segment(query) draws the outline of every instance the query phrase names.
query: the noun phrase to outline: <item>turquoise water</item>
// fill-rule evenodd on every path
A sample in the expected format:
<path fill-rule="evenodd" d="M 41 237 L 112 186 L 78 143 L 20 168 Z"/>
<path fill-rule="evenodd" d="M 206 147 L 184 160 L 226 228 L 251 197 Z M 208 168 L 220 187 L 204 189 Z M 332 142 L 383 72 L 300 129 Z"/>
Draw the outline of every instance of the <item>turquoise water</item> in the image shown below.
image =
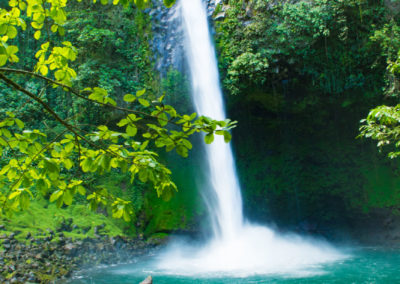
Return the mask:
<path fill-rule="evenodd" d="M 152 259 L 149 257 L 134 260 L 134 263 L 115 266 L 99 267 L 86 271 L 79 275 L 68 283 L 140 283 L 147 275 L 152 275 L 154 284 L 173 283 L 206 283 L 211 284 L 234 283 L 400 283 L 400 249 L 372 248 L 361 248 L 359 249 L 353 249 L 347 259 L 342 261 L 325 265 L 310 267 L 303 271 L 296 271 L 292 274 L 280 275 L 264 275 L 240 277 L 229 277 L 229 275 L 200 275 L 193 277 L 173 275 L 164 275 L 160 272 L 154 271 L 150 268 Z"/>

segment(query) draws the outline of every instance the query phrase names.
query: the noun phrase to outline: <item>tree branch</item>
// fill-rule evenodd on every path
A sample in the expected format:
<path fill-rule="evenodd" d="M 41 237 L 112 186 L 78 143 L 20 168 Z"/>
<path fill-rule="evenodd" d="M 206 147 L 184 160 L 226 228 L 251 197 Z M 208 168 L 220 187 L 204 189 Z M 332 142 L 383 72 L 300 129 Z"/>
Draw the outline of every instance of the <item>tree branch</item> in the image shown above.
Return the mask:
<path fill-rule="evenodd" d="M 0 72 L 21 74 L 25 75 L 29 75 L 46 81 L 53 84 L 57 85 L 65 89 L 69 92 L 77 96 L 78 97 L 90 102 L 104 106 L 114 108 L 114 109 L 130 113 L 138 114 L 147 117 L 155 119 L 159 119 L 157 116 L 154 116 L 145 112 L 133 110 L 127 108 L 116 106 L 106 103 L 104 103 L 90 99 L 87 97 L 83 95 L 77 90 L 67 85 L 61 83 L 49 78 L 34 72 L 29 71 L 20 69 L 4 68 L 0 68 Z M 182 126 L 170 120 L 161 119 L 161 120 L 165 120 L 168 123 L 170 123 L 174 125 L 180 126 Z"/>
<path fill-rule="evenodd" d="M 41 99 L 32 93 L 13 81 L 5 76 L 4 74 L 0 73 L 0 79 L 2 80 L 8 85 L 25 94 L 41 105 L 42 105 L 45 110 L 50 114 L 60 123 L 75 135 L 83 140 L 93 147 L 99 149 L 103 150 L 108 153 L 110 153 L 115 156 L 121 157 L 119 154 L 114 152 L 107 149 L 104 149 L 98 145 L 97 145 L 76 131 L 76 128 L 72 125 L 68 123 L 60 117 L 54 111 L 50 106 Z"/>
<path fill-rule="evenodd" d="M 88 97 L 84 96 L 77 90 L 71 87 L 44 76 L 30 71 L 19 69 L 4 68 L 0 68 L 0 72 L 6 72 L 19 74 L 28 75 L 44 80 L 48 82 L 59 86 L 63 88 L 68 90 L 71 93 L 87 101 L 98 104 L 104 106 L 110 107 L 118 110 L 125 111 L 131 113 L 141 114 L 142 115 L 154 118 L 153 116 L 144 112 L 133 110 L 126 108 L 121 107 L 112 105 L 107 103 L 98 102 L 88 98 Z"/>

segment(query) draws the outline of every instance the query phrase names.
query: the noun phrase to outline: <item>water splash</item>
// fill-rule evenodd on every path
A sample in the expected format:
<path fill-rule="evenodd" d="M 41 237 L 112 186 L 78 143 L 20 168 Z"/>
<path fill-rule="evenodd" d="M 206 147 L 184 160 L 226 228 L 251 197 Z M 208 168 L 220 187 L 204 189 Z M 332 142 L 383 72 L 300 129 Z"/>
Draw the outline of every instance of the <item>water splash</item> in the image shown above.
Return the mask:
<path fill-rule="evenodd" d="M 319 265 L 341 259 L 345 256 L 325 243 L 312 239 L 307 239 L 294 235 L 281 236 L 268 227 L 253 225 L 245 221 L 242 211 L 242 202 L 240 188 L 235 169 L 235 165 L 231 149 L 229 144 L 225 144 L 222 137 L 216 137 L 215 142 L 206 148 L 208 168 L 208 174 L 212 194 L 207 194 L 211 200 L 207 200 L 212 221 L 213 232 L 209 242 L 198 246 L 181 243 L 176 243 L 170 246 L 160 257 L 156 265 L 157 270 L 167 274 L 190 275 L 201 275 L 214 274 L 244 276 L 259 274 L 321 273 Z M 179 3 L 183 19 L 186 53 L 189 64 L 192 86 L 193 99 L 197 113 L 220 120 L 226 119 L 223 98 L 219 83 L 219 77 L 215 53 L 209 30 L 205 4 L 200 0 L 183 0 Z"/>

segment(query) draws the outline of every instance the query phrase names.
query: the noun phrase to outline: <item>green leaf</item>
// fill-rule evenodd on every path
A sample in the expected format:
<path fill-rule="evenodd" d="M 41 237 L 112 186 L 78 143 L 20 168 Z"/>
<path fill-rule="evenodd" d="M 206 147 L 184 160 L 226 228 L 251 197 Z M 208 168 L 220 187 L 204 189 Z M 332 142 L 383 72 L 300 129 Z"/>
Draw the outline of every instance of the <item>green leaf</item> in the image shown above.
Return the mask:
<path fill-rule="evenodd" d="M 0 175 L 4 175 L 10 168 L 10 166 L 8 165 L 4 166 L 0 171 Z M 2 141 L 1 138 L 0 141 Z"/>
<path fill-rule="evenodd" d="M 132 137 L 136 135 L 137 133 L 137 127 L 135 125 L 131 124 L 129 124 L 126 129 L 127 136 L 128 135 Z"/>
<path fill-rule="evenodd" d="M 126 94 L 123 99 L 125 100 L 123 101 L 129 102 L 133 102 L 137 99 L 136 98 L 133 94 Z"/>
<path fill-rule="evenodd" d="M 126 119 L 123 119 L 119 122 L 118 122 L 117 126 L 122 127 L 128 124 L 130 122 Z"/>
<path fill-rule="evenodd" d="M 227 143 L 231 141 L 232 137 L 231 135 L 228 131 L 224 131 L 223 134 L 225 143 L 226 142 Z"/>
<path fill-rule="evenodd" d="M 165 146 L 164 138 L 157 138 L 159 139 L 155 140 L 155 143 L 156 147 L 160 148 Z"/>
<path fill-rule="evenodd" d="M 48 189 L 48 187 L 45 181 L 46 180 L 40 179 L 38 180 L 37 180 L 36 184 L 36 188 L 40 190 L 43 194 L 46 194 Z"/>
<path fill-rule="evenodd" d="M 108 129 L 108 127 L 104 125 L 101 125 L 97 127 L 99 130 L 103 131 L 107 131 Z"/>
<path fill-rule="evenodd" d="M 21 1 L 19 1 L 19 7 L 21 10 L 25 10 L 26 8 L 26 3 Z"/>
<path fill-rule="evenodd" d="M 20 49 L 16 46 L 10 45 L 12 46 L 8 46 L 6 50 L 8 55 L 10 56 L 18 52 L 19 50 Z"/>
<path fill-rule="evenodd" d="M 76 188 L 79 194 L 84 195 L 86 194 L 86 189 L 81 185 L 77 186 Z"/>
<path fill-rule="evenodd" d="M 136 92 L 136 96 L 139 97 L 145 94 L 146 90 L 147 89 L 142 89 L 144 90 L 140 90 Z"/>
<path fill-rule="evenodd" d="M 84 162 L 81 162 L 81 167 L 83 172 L 89 172 L 92 166 L 92 161 L 93 163 L 92 159 L 88 158 L 87 158 L 82 161 Z"/>
<path fill-rule="evenodd" d="M 0 56 L 0 66 L 4 66 L 7 62 L 8 57 L 9 56 L 2 54 Z"/>
<path fill-rule="evenodd" d="M 43 44 L 42 43 L 41 48 L 42 50 L 47 51 L 50 45 L 50 42 L 47 42 Z"/>
<path fill-rule="evenodd" d="M 40 73 L 44 76 L 46 76 L 48 73 L 48 67 L 46 65 L 42 65 L 39 69 Z"/>
<path fill-rule="evenodd" d="M 24 127 L 24 123 L 19 119 L 15 119 L 15 122 L 20 129 L 23 129 Z"/>
<path fill-rule="evenodd" d="M 66 74 L 63 70 L 57 70 L 54 75 L 55 75 L 55 78 L 59 81 L 61 81 L 65 78 Z"/>
<path fill-rule="evenodd" d="M 123 217 L 124 221 L 128 222 L 132 219 L 131 218 L 129 214 L 125 209 L 123 212 Z"/>
<path fill-rule="evenodd" d="M 41 36 L 41 32 L 42 31 L 38 30 L 34 33 L 34 38 L 37 40 L 39 40 Z"/>
<path fill-rule="evenodd" d="M 138 99 L 140 104 L 145 107 L 149 107 L 150 105 L 149 101 L 148 101 L 145 99 L 140 98 Z"/>
<path fill-rule="evenodd" d="M 75 146 L 73 142 L 70 142 L 64 146 L 66 147 L 64 148 L 66 152 L 71 152 L 74 148 Z"/>
<path fill-rule="evenodd" d="M 51 30 L 53 33 L 57 32 L 58 28 L 58 26 L 56 25 L 52 25 L 51 28 Z"/>
<path fill-rule="evenodd" d="M 65 159 L 64 162 L 65 168 L 69 170 L 70 169 L 73 167 L 73 162 L 69 159 Z"/>
<path fill-rule="evenodd" d="M 17 171 L 13 168 L 11 168 L 7 173 L 7 178 L 10 180 L 14 179 L 17 175 Z"/>
<path fill-rule="evenodd" d="M 102 169 L 107 170 L 110 168 L 110 163 L 111 159 L 107 156 L 106 155 L 102 155 L 97 159 L 95 160 L 99 163 L 98 164 Z"/>
<path fill-rule="evenodd" d="M 49 201 L 51 202 L 55 202 L 54 201 L 59 199 L 61 195 L 62 196 L 63 195 L 63 191 L 59 190 L 56 191 L 51 194 Z"/>
<path fill-rule="evenodd" d="M 42 29 L 43 25 L 43 23 L 36 22 L 32 22 L 31 25 L 33 28 L 38 30 Z"/>
<path fill-rule="evenodd" d="M 15 38 L 16 37 L 18 33 L 17 29 L 13 26 L 8 26 L 7 31 L 7 36 L 11 39 Z"/>
<path fill-rule="evenodd" d="M 18 0 L 10 0 L 9 2 L 9 6 L 12 7 L 16 7 L 18 4 Z"/>
<path fill-rule="evenodd" d="M 59 208 L 61 208 L 61 207 L 63 204 L 63 198 L 58 198 L 56 202 L 56 206 Z"/>
<path fill-rule="evenodd" d="M 185 158 L 188 157 L 188 148 L 185 147 L 181 145 L 178 145 L 176 148 L 177 153 L 181 156 Z"/>
<path fill-rule="evenodd" d="M 189 116 L 190 118 L 190 120 L 192 120 L 196 118 L 197 114 L 195 111 L 194 113 L 193 113 Z"/>
<path fill-rule="evenodd" d="M 177 112 L 176 111 L 172 106 L 168 105 L 167 104 L 164 108 L 164 111 L 170 115 L 171 117 L 175 118 L 177 116 Z"/>
<path fill-rule="evenodd" d="M 160 102 L 160 103 L 164 100 L 165 96 L 165 94 L 163 95 L 162 96 L 158 98 L 158 102 Z"/>
<path fill-rule="evenodd" d="M 157 118 L 160 125 L 163 126 L 167 125 L 168 123 L 168 118 L 166 114 L 165 113 L 161 113 L 158 117 L 159 118 Z"/>
<path fill-rule="evenodd" d="M 107 103 L 113 106 L 116 106 L 117 104 L 115 100 L 109 97 L 106 98 L 106 103 Z"/>
<path fill-rule="evenodd" d="M 10 159 L 9 165 L 12 167 L 18 167 L 18 161 L 16 159 L 12 159 L 11 161 Z"/>
<path fill-rule="evenodd" d="M 205 138 L 205 143 L 207 144 L 211 144 L 214 140 L 214 134 L 212 133 L 210 133 L 206 135 Z"/>
<path fill-rule="evenodd" d="M 67 205 L 71 205 L 73 200 L 73 195 L 71 191 L 72 190 L 66 190 L 64 193 L 63 198 L 63 202 Z"/>
<path fill-rule="evenodd" d="M 182 143 L 187 149 L 192 149 L 192 145 L 190 141 L 185 139 L 184 140 L 183 138 Z"/>
<path fill-rule="evenodd" d="M 15 198 L 21 194 L 21 190 L 17 190 L 13 192 L 8 196 L 8 199 L 11 200 Z"/>
<path fill-rule="evenodd" d="M 12 136 L 11 132 L 7 129 L 5 128 L 3 128 L 2 131 L 3 135 L 8 138 L 11 138 Z M 13 121 L 11 125 L 13 125 L 14 122 Z"/>
<path fill-rule="evenodd" d="M 58 32 L 60 36 L 64 36 L 65 35 L 65 31 L 64 27 L 59 26 L 58 31 Z"/>
<path fill-rule="evenodd" d="M 22 210 L 26 210 L 29 206 L 30 202 L 30 199 L 28 193 L 24 192 L 22 192 L 22 194 L 20 196 L 20 206 Z"/>
<path fill-rule="evenodd" d="M 119 210 L 115 210 L 112 215 L 114 218 L 118 219 L 122 217 L 123 215 L 124 210 L 122 209 L 117 209 Z"/>

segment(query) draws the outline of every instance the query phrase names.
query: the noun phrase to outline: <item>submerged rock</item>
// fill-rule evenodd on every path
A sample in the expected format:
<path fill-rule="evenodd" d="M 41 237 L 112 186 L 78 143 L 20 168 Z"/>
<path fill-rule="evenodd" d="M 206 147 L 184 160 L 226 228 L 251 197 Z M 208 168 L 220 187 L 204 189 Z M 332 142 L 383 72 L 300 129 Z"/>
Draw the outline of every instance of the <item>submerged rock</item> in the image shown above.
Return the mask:
<path fill-rule="evenodd" d="M 146 279 L 139 283 L 142 284 L 152 284 L 153 283 L 151 275 L 150 277 L 149 275 Z"/>

